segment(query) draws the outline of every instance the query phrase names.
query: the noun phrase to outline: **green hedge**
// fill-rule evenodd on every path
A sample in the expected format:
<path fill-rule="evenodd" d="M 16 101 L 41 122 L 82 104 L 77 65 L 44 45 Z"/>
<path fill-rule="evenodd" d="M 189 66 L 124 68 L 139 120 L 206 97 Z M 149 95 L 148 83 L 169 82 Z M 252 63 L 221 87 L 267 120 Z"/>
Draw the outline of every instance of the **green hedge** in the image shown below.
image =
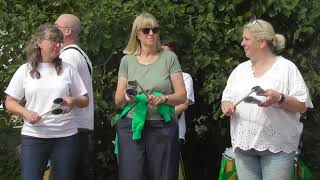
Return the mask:
<path fill-rule="evenodd" d="M 134 17 L 144 11 L 152 12 L 159 21 L 161 26 L 161 39 L 174 39 L 178 41 L 180 47 L 179 58 L 184 70 L 188 72 L 193 76 L 196 95 L 196 104 L 192 106 L 188 113 L 187 143 L 184 151 L 186 163 L 187 174 L 190 179 L 215 179 L 218 173 L 221 153 L 230 143 L 228 119 L 219 120 L 220 111 L 219 109 L 221 94 L 231 71 L 238 64 L 246 60 L 240 45 L 242 26 L 254 16 L 270 21 L 274 26 L 276 32 L 284 34 L 287 39 L 287 48 L 280 54 L 290 59 L 298 66 L 306 81 L 317 109 L 304 115 L 302 120 L 305 125 L 303 136 L 303 157 L 307 165 L 311 166 L 316 178 L 320 176 L 320 156 L 316 153 L 320 151 L 319 113 L 319 100 L 320 78 L 319 72 L 320 8 L 320 2 L 316 0 L 255 0 L 164 0 L 160 1 L 140 0 L 116 0 L 80 1 L 64 0 L 58 1 L 40 0 L 0 0 L 0 75 L 1 89 L 2 91 L 18 66 L 25 61 L 21 51 L 25 42 L 39 25 L 46 22 L 54 22 L 60 13 L 69 12 L 79 15 L 82 22 L 81 46 L 86 49 L 94 65 L 94 85 L 96 129 L 96 150 L 97 154 L 94 169 L 97 179 L 116 179 L 116 161 L 112 153 L 113 147 L 114 130 L 110 126 L 110 119 L 118 111 L 114 106 L 113 98 L 116 84 L 117 70 L 122 55 L 121 50 L 126 46 Z M 5 167 L 7 172 L 16 173 L 16 167 L 3 165 L 1 160 L 0 168 Z M 6 114 L 1 111 L 0 120 L 8 119 Z M 1 90 L 1 97 L 5 96 Z"/>
<path fill-rule="evenodd" d="M 20 133 L 20 129 L 6 128 L 0 128 L 0 143 L 1 141 L 0 150 L 0 180 L 16 180 L 20 179 L 19 176 L 20 171 L 19 164 L 19 146 L 18 148 L 19 143 Z"/>

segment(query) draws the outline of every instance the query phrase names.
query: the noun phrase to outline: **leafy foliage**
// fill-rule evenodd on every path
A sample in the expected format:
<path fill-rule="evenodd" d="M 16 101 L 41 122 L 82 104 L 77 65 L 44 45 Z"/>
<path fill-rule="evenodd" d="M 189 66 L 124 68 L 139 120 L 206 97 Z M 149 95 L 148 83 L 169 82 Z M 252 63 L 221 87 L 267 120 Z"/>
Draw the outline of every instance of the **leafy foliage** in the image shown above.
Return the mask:
<path fill-rule="evenodd" d="M 320 2 L 316 0 L 259 0 L 255 1 L 243 0 L 166 0 L 160 1 L 138 0 L 116 0 L 80 1 L 64 0 L 59 1 L 39 0 L 0 0 L 0 67 L 1 99 L 4 95 L 3 90 L 19 65 L 25 62 L 22 52 L 25 43 L 40 24 L 54 22 L 60 13 L 69 12 L 78 15 L 82 21 L 81 45 L 88 53 L 94 65 L 95 124 L 96 150 L 95 173 L 98 179 L 116 179 L 116 161 L 112 152 L 113 148 L 114 131 L 110 125 L 110 119 L 118 111 L 114 106 L 113 99 L 116 83 L 118 66 L 122 56 L 121 51 L 125 46 L 129 36 L 134 17 L 144 11 L 151 12 L 159 20 L 161 27 L 161 39 L 174 39 L 178 41 L 180 48 L 178 55 L 184 70 L 193 76 L 196 95 L 196 103 L 188 112 L 187 144 L 184 150 L 188 179 L 214 179 L 218 174 L 220 155 L 229 144 L 229 124 L 227 119 L 219 120 L 220 110 L 219 110 L 221 94 L 231 71 L 238 64 L 246 60 L 240 45 L 241 40 L 242 26 L 254 16 L 270 21 L 274 26 L 276 32 L 284 34 L 287 40 L 286 49 L 281 54 L 295 63 L 299 68 L 305 79 L 316 106 L 315 110 L 307 113 L 303 116 L 305 127 L 302 139 L 303 149 L 303 157 L 308 165 L 313 168 L 314 176 L 319 178 L 320 160 L 318 153 L 320 149 L 319 130 L 319 98 L 320 78 L 319 71 L 320 65 L 318 59 L 320 55 L 319 43 L 320 39 Z M 1 116 L 1 126 L 10 126 L 8 114 L 0 110 Z M 16 174 L 16 167 L 0 165 L 0 173 L 5 168 L 8 173 Z M 197 154 L 197 159 L 192 158 Z"/>
<path fill-rule="evenodd" d="M 17 179 L 16 180 L 20 179 L 19 177 L 20 171 L 19 162 L 18 147 L 19 141 L 18 141 L 20 136 L 19 134 L 19 130 L 10 128 L 0 128 L 0 139 L 1 143 L 0 150 L 0 179 L 2 180 L 6 180 L 8 179 L 13 180 Z"/>

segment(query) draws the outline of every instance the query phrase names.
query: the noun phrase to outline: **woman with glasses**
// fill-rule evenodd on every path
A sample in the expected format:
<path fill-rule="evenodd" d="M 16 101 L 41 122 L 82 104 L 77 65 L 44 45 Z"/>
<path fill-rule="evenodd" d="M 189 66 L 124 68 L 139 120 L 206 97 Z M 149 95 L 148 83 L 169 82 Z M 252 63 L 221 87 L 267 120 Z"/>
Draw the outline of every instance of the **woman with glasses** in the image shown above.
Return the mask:
<path fill-rule="evenodd" d="M 303 126 L 301 122 L 299 122 L 300 114 L 313 107 L 306 85 L 297 67 L 289 60 L 281 56 L 276 55 L 276 50 L 284 49 L 285 39 L 283 35 L 276 34 L 271 24 L 263 20 L 259 19 L 250 22 L 244 25 L 241 45 L 244 49 L 245 54 L 249 59 L 235 68 L 229 77 L 228 81 L 223 93 L 221 108 L 225 116 L 230 116 L 231 126 L 231 138 L 235 156 L 235 160 L 238 176 L 240 180 L 255 180 L 278 179 L 289 180 L 296 150 L 297 150 Z M 240 103 L 235 107 L 236 102 L 243 98 L 255 86 L 260 86 L 264 91 L 251 95 L 262 101 L 258 104 Z"/>
<path fill-rule="evenodd" d="M 77 125 L 70 112 L 73 106 L 82 107 L 86 107 L 88 103 L 87 91 L 79 75 L 69 64 L 63 63 L 59 57 L 60 50 L 63 40 L 63 34 L 57 27 L 50 25 L 41 25 L 32 36 L 25 49 L 28 62 L 20 66 L 13 76 L 5 92 L 7 96 L 5 104 L 8 111 L 22 117 L 24 122 L 21 132 L 21 180 L 42 180 L 49 159 L 50 159 L 52 168 L 51 172 L 54 180 L 70 180 L 74 178 L 74 169 L 78 151 Z M 63 98 L 61 103 L 65 108 L 65 112 L 61 114 L 57 113 L 46 113 L 55 107 L 58 107 L 54 99 Z M 24 107 L 18 102 L 23 99 L 26 101 Z"/>
<path fill-rule="evenodd" d="M 141 13 L 134 21 L 131 34 L 130 39 L 124 51 L 125 55 L 121 61 L 118 76 L 118 82 L 115 97 L 115 102 L 118 107 L 124 108 L 120 116 L 116 126 L 118 140 L 119 174 L 119 180 L 177 180 L 178 176 L 179 149 L 178 132 L 178 127 L 174 110 L 174 106 L 184 103 L 186 100 L 186 92 L 182 76 L 181 67 L 175 54 L 169 51 L 163 51 L 160 45 L 159 30 L 159 26 L 157 21 L 154 16 L 149 13 Z M 130 81 L 136 82 L 138 91 L 144 92 L 137 95 L 135 97 L 129 96 L 125 93 Z"/>

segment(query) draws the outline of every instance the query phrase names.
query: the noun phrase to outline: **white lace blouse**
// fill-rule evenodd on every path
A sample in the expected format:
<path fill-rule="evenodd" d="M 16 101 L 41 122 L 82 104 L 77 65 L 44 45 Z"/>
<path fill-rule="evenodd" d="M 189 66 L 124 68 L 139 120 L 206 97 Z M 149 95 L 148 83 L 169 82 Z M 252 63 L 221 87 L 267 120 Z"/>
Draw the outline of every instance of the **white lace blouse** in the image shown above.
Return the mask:
<path fill-rule="evenodd" d="M 269 150 L 275 153 L 281 151 L 288 153 L 297 149 L 298 147 L 300 136 L 304 125 L 299 121 L 300 117 L 300 113 L 296 112 L 292 112 L 285 109 L 281 108 L 276 104 L 270 107 L 260 107 L 255 104 L 250 104 L 242 102 L 236 108 L 235 112 L 230 118 L 231 129 L 230 127 L 232 145 L 234 149 L 238 147 L 244 150 L 255 149 L 259 151 Z M 240 64 L 234 69 L 229 78 L 222 97 L 222 101 L 230 101 L 234 103 L 238 101 L 250 91 L 252 87 L 259 85 L 264 89 L 273 89 L 286 95 L 295 97 L 299 102 L 305 102 L 306 107 L 312 108 L 313 107 L 308 90 L 302 77 L 297 67 L 290 61 L 280 56 L 278 56 L 272 67 L 260 77 L 254 77 L 252 69 L 252 64 L 250 60 Z M 253 95 L 251 95 L 263 101 L 264 97 Z"/>

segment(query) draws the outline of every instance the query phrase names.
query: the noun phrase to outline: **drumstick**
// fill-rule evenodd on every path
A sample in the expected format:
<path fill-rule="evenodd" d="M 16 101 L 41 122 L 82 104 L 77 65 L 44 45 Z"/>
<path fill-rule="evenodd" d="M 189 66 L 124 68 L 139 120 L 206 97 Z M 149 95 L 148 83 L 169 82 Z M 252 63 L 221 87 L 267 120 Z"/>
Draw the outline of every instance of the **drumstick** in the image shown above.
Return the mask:
<path fill-rule="evenodd" d="M 41 118 L 47 114 L 51 112 L 56 109 L 57 109 L 62 106 L 62 104 L 58 104 L 58 105 L 54 107 L 48 111 L 42 114 L 40 117 Z M 21 128 L 24 126 L 15 126 L 12 128 Z"/>
<path fill-rule="evenodd" d="M 59 104 L 53 107 L 53 108 L 46 112 L 41 115 L 40 118 L 41 118 L 54 110 L 59 108 L 63 105 L 61 104 L 63 103 Z"/>
<path fill-rule="evenodd" d="M 246 98 L 250 95 L 252 95 L 250 94 L 254 92 L 254 90 L 251 90 L 248 94 L 238 101 L 235 105 L 235 107 L 239 104 Z"/>
<path fill-rule="evenodd" d="M 22 128 L 24 126 L 20 125 L 22 126 L 14 126 L 12 127 L 16 129 L 17 128 Z"/>
<path fill-rule="evenodd" d="M 239 100 L 239 101 L 235 103 L 234 107 L 235 107 L 239 104 L 252 93 L 255 91 L 256 91 L 256 90 L 252 88 L 250 92 L 245 96 Z M 226 115 L 223 114 L 219 117 L 222 118 Z"/>

